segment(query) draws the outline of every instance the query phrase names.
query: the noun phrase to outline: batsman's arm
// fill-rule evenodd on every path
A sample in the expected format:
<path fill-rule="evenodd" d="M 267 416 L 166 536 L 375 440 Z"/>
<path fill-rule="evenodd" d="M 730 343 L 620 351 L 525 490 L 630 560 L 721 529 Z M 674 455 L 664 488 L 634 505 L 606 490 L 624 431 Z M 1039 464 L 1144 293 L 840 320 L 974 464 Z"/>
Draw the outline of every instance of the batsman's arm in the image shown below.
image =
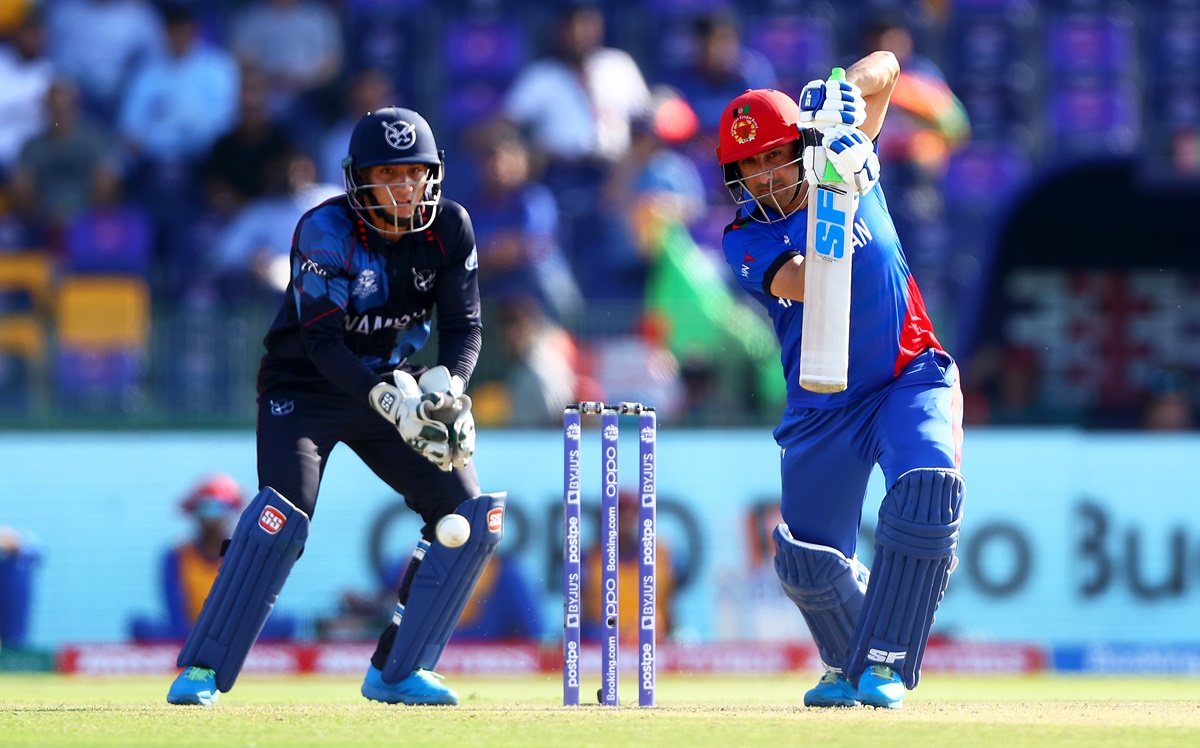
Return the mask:
<path fill-rule="evenodd" d="M 900 71 L 899 61 L 891 51 L 876 51 L 859 60 L 846 69 L 846 80 L 857 85 L 860 89 L 866 106 L 867 118 L 859 129 L 873 141 L 877 138 L 881 130 L 888 108 L 891 96 L 899 77 Z"/>
<path fill-rule="evenodd" d="M 788 258 L 777 270 L 769 285 L 769 293 L 777 298 L 788 299 L 802 303 L 804 299 L 805 280 L 806 274 L 803 264 L 804 256 L 797 253 Z"/>

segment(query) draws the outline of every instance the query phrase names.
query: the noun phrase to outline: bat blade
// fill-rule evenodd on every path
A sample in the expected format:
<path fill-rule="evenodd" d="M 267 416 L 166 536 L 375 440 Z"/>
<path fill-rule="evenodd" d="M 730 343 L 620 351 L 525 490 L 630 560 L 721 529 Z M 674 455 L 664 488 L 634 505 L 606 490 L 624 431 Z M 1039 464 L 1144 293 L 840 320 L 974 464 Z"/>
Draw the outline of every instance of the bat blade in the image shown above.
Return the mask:
<path fill-rule="evenodd" d="M 837 393 L 848 387 L 848 371 L 852 241 L 855 207 L 853 194 L 845 184 L 828 178 L 816 186 L 809 204 L 805 264 L 805 282 L 799 382 L 804 389 L 818 393 Z"/>

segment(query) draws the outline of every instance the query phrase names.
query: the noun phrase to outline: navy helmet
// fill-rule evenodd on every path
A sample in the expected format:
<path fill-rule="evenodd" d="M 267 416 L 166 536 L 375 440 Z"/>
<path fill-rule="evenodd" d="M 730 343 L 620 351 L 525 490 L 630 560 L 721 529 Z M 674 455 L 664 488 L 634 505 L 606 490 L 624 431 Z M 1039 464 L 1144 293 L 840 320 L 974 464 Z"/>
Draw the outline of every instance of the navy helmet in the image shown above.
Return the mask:
<path fill-rule="evenodd" d="M 371 196 L 369 189 L 380 185 L 362 183 L 359 172 L 372 166 L 402 164 L 424 164 L 430 166 L 424 188 L 413 200 L 413 209 L 408 230 L 414 232 L 428 228 L 436 217 L 441 195 L 441 187 L 444 176 L 444 151 L 438 150 L 432 130 L 426 120 L 414 110 L 398 107 L 387 107 L 366 114 L 357 123 L 351 135 L 348 154 L 342 164 L 346 191 L 352 206 L 360 215 L 392 206 L 379 205 Z M 367 224 L 375 228 L 374 224 L 368 220 Z"/>

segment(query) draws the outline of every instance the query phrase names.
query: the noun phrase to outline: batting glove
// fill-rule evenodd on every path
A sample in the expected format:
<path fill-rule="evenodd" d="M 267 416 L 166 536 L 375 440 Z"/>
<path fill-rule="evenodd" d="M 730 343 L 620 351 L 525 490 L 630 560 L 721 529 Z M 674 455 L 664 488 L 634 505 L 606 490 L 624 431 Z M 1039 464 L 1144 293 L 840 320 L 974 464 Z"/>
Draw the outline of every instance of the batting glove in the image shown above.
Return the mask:
<path fill-rule="evenodd" d="M 879 179 L 880 165 L 872 143 L 866 135 L 857 129 L 844 125 L 835 125 L 824 129 L 822 145 L 806 147 L 803 156 L 806 180 L 812 185 L 822 181 L 828 164 L 832 164 L 841 179 L 859 195 L 864 195 L 872 189 Z"/>
<path fill-rule="evenodd" d="M 859 88 L 856 84 L 842 80 L 812 80 L 803 88 L 798 101 L 800 110 L 800 123 L 822 127 L 830 125 L 848 125 L 852 127 L 860 127 L 866 121 L 866 105 Z"/>

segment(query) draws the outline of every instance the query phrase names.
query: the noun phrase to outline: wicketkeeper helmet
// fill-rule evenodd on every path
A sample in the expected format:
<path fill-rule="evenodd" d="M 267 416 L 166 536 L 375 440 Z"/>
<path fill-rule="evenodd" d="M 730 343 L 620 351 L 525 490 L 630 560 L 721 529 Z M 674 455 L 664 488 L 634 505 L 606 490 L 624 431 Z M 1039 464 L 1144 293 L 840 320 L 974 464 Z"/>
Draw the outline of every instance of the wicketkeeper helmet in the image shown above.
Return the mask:
<path fill-rule="evenodd" d="M 356 125 L 351 135 L 348 153 L 342 164 L 346 191 L 352 207 L 361 214 L 386 207 L 375 204 L 369 195 L 370 188 L 383 185 L 363 184 L 360 172 L 372 166 L 403 164 L 422 164 L 430 166 L 423 190 L 413 199 L 413 213 L 410 219 L 410 231 L 420 231 L 430 227 L 436 215 L 441 195 L 441 187 L 444 176 L 444 152 L 438 149 L 432 130 L 426 120 L 414 110 L 398 107 L 388 107 L 365 114 Z"/>

